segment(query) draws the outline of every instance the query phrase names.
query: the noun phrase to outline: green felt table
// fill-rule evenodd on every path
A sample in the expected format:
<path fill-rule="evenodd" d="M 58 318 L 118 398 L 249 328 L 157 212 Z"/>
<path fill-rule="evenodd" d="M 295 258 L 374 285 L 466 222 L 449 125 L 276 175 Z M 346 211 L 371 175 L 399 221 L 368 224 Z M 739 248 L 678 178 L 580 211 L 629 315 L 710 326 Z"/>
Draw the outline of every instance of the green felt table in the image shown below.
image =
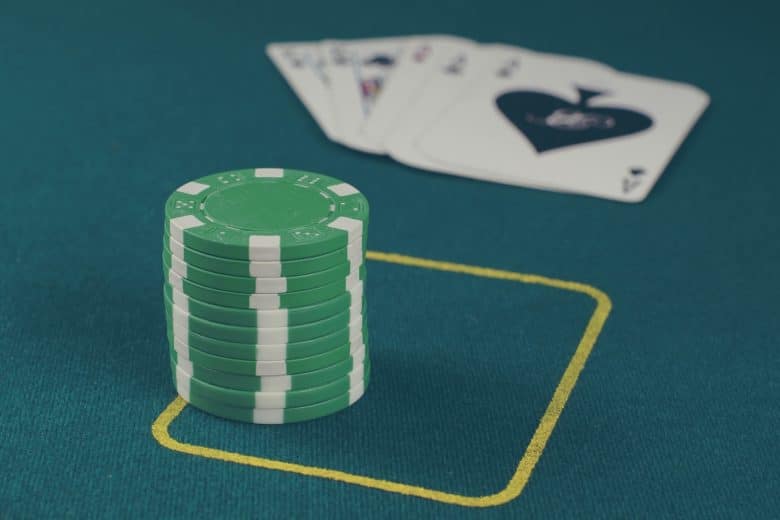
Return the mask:
<path fill-rule="evenodd" d="M 780 511 L 778 429 L 780 211 L 777 151 L 778 12 L 767 3 L 605 2 L 356 2 L 6 2 L 0 9 L 0 145 L 2 164 L 0 242 L 0 518 L 380 517 L 631 518 L 768 518 Z M 327 141 L 263 52 L 267 42 L 438 32 L 592 58 L 628 71 L 690 82 L 711 93 L 711 106 L 646 201 L 636 205 L 497 185 L 414 170 L 385 158 L 356 153 Z M 300 425 L 265 427 L 220 420 L 176 401 L 167 360 L 160 260 L 163 202 L 176 186 L 213 171 L 253 166 L 286 166 L 329 173 L 358 187 L 371 201 L 367 295 L 373 376 L 367 395 L 347 412 Z"/>

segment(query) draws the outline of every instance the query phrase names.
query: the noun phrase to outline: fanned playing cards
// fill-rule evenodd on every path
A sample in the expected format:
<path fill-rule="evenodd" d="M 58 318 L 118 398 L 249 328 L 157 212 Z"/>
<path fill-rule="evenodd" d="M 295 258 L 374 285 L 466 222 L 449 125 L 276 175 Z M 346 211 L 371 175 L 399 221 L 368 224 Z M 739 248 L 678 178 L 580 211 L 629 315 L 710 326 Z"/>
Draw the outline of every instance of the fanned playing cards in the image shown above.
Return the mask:
<path fill-rule="evenodd" d="M 502 44 L 482 44 L 456 36 L 434 35 L 312 42 L 271 43 L 266 49 L 269 56 L 329 139 L 363 152 L 389 155 L 398 161 L 420 169 L 524 187 L 589 195 L 625 202 L 643 201 L 673 156 L 710 102 L 705 91 L 688 84 L 625 73 L 588 59 L 544 53 Z"/>

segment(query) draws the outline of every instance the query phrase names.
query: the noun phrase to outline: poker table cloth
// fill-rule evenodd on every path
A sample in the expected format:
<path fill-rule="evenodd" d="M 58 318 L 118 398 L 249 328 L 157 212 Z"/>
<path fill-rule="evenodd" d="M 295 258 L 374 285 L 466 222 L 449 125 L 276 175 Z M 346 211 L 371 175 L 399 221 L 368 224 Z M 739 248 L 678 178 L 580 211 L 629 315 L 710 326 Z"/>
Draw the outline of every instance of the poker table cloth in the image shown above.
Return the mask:
<path fill-rule="evenodd" d="M 0 516 L 7 518 L 72 517 L 508 517 L 729 517 L 769 518 L 780 510 L 778 486 L 780 252 L 777 159 L 777 12 L 760 3 L 601 2 L 452 2 L 445 4 L 338 2 L 6 2 L 0 10 L 2 197 L 0 284 L 2 367 L 0 399 Z M 484 183 L 411 169 L 384 158 L 353 152 L 327 141 L 263 52 L 267 42 L 442 32 L 596 59 L 624 70 L 694 83 L 710 93 L 712 104 L 646 201 L 635 205 Z M 253 166 L 285 166 L 329 173 L 358 187 L 371 201 L 367 295 L 373 368 L 368 394 L 346 412 L 304 424 L 268 427 L 230 422 L 200 412 L 175 399 L 166 350 L 160 257 L 164 200 L 178 185 L 211 172 Z"/>

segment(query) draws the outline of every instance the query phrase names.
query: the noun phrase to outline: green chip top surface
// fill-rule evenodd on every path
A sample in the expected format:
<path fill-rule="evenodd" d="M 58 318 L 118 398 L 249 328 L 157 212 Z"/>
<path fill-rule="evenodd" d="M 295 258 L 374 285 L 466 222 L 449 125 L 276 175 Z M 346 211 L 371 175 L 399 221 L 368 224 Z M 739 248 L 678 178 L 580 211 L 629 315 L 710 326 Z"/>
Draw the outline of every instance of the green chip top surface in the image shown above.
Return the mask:
<path fill-rule="evenodd" d="M 169 198 L 166 204 L 166 219 L 170 235 L 188 247 L 227 258 L 263 261 L 276 261 L 309 257 L 327 253 L 346 246 L 352 238 L 361 236 L 368 221 L 369 207 L 366 198 L 351 185 L 324 175 L 296 170 L 268 169 L 248 169 L 217 173 L 182 185 Z"/>

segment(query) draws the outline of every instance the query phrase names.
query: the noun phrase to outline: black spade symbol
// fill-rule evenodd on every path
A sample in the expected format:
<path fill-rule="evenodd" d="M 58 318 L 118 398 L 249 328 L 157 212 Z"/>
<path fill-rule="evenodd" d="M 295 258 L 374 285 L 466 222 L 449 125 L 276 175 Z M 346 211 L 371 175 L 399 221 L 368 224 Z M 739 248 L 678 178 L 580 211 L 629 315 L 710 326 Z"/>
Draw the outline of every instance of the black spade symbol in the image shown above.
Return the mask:
<path fill-rule="evenodd" d="M 503 114 L 531 143 L 539 154 L 550 150 L 589 142 L 619 137 L 643 131 L 651 127 L 653 122 L 650 117 L 640 112 L 622 108 L 601 106 L 597 107 L 589 106 L 589 100 L 603 93 L 578 88 L 580 100 L 575 104 L 544 92 L 530 91 L 513 91 L 502 94 L 496 99 L 496 105 Z"/>

